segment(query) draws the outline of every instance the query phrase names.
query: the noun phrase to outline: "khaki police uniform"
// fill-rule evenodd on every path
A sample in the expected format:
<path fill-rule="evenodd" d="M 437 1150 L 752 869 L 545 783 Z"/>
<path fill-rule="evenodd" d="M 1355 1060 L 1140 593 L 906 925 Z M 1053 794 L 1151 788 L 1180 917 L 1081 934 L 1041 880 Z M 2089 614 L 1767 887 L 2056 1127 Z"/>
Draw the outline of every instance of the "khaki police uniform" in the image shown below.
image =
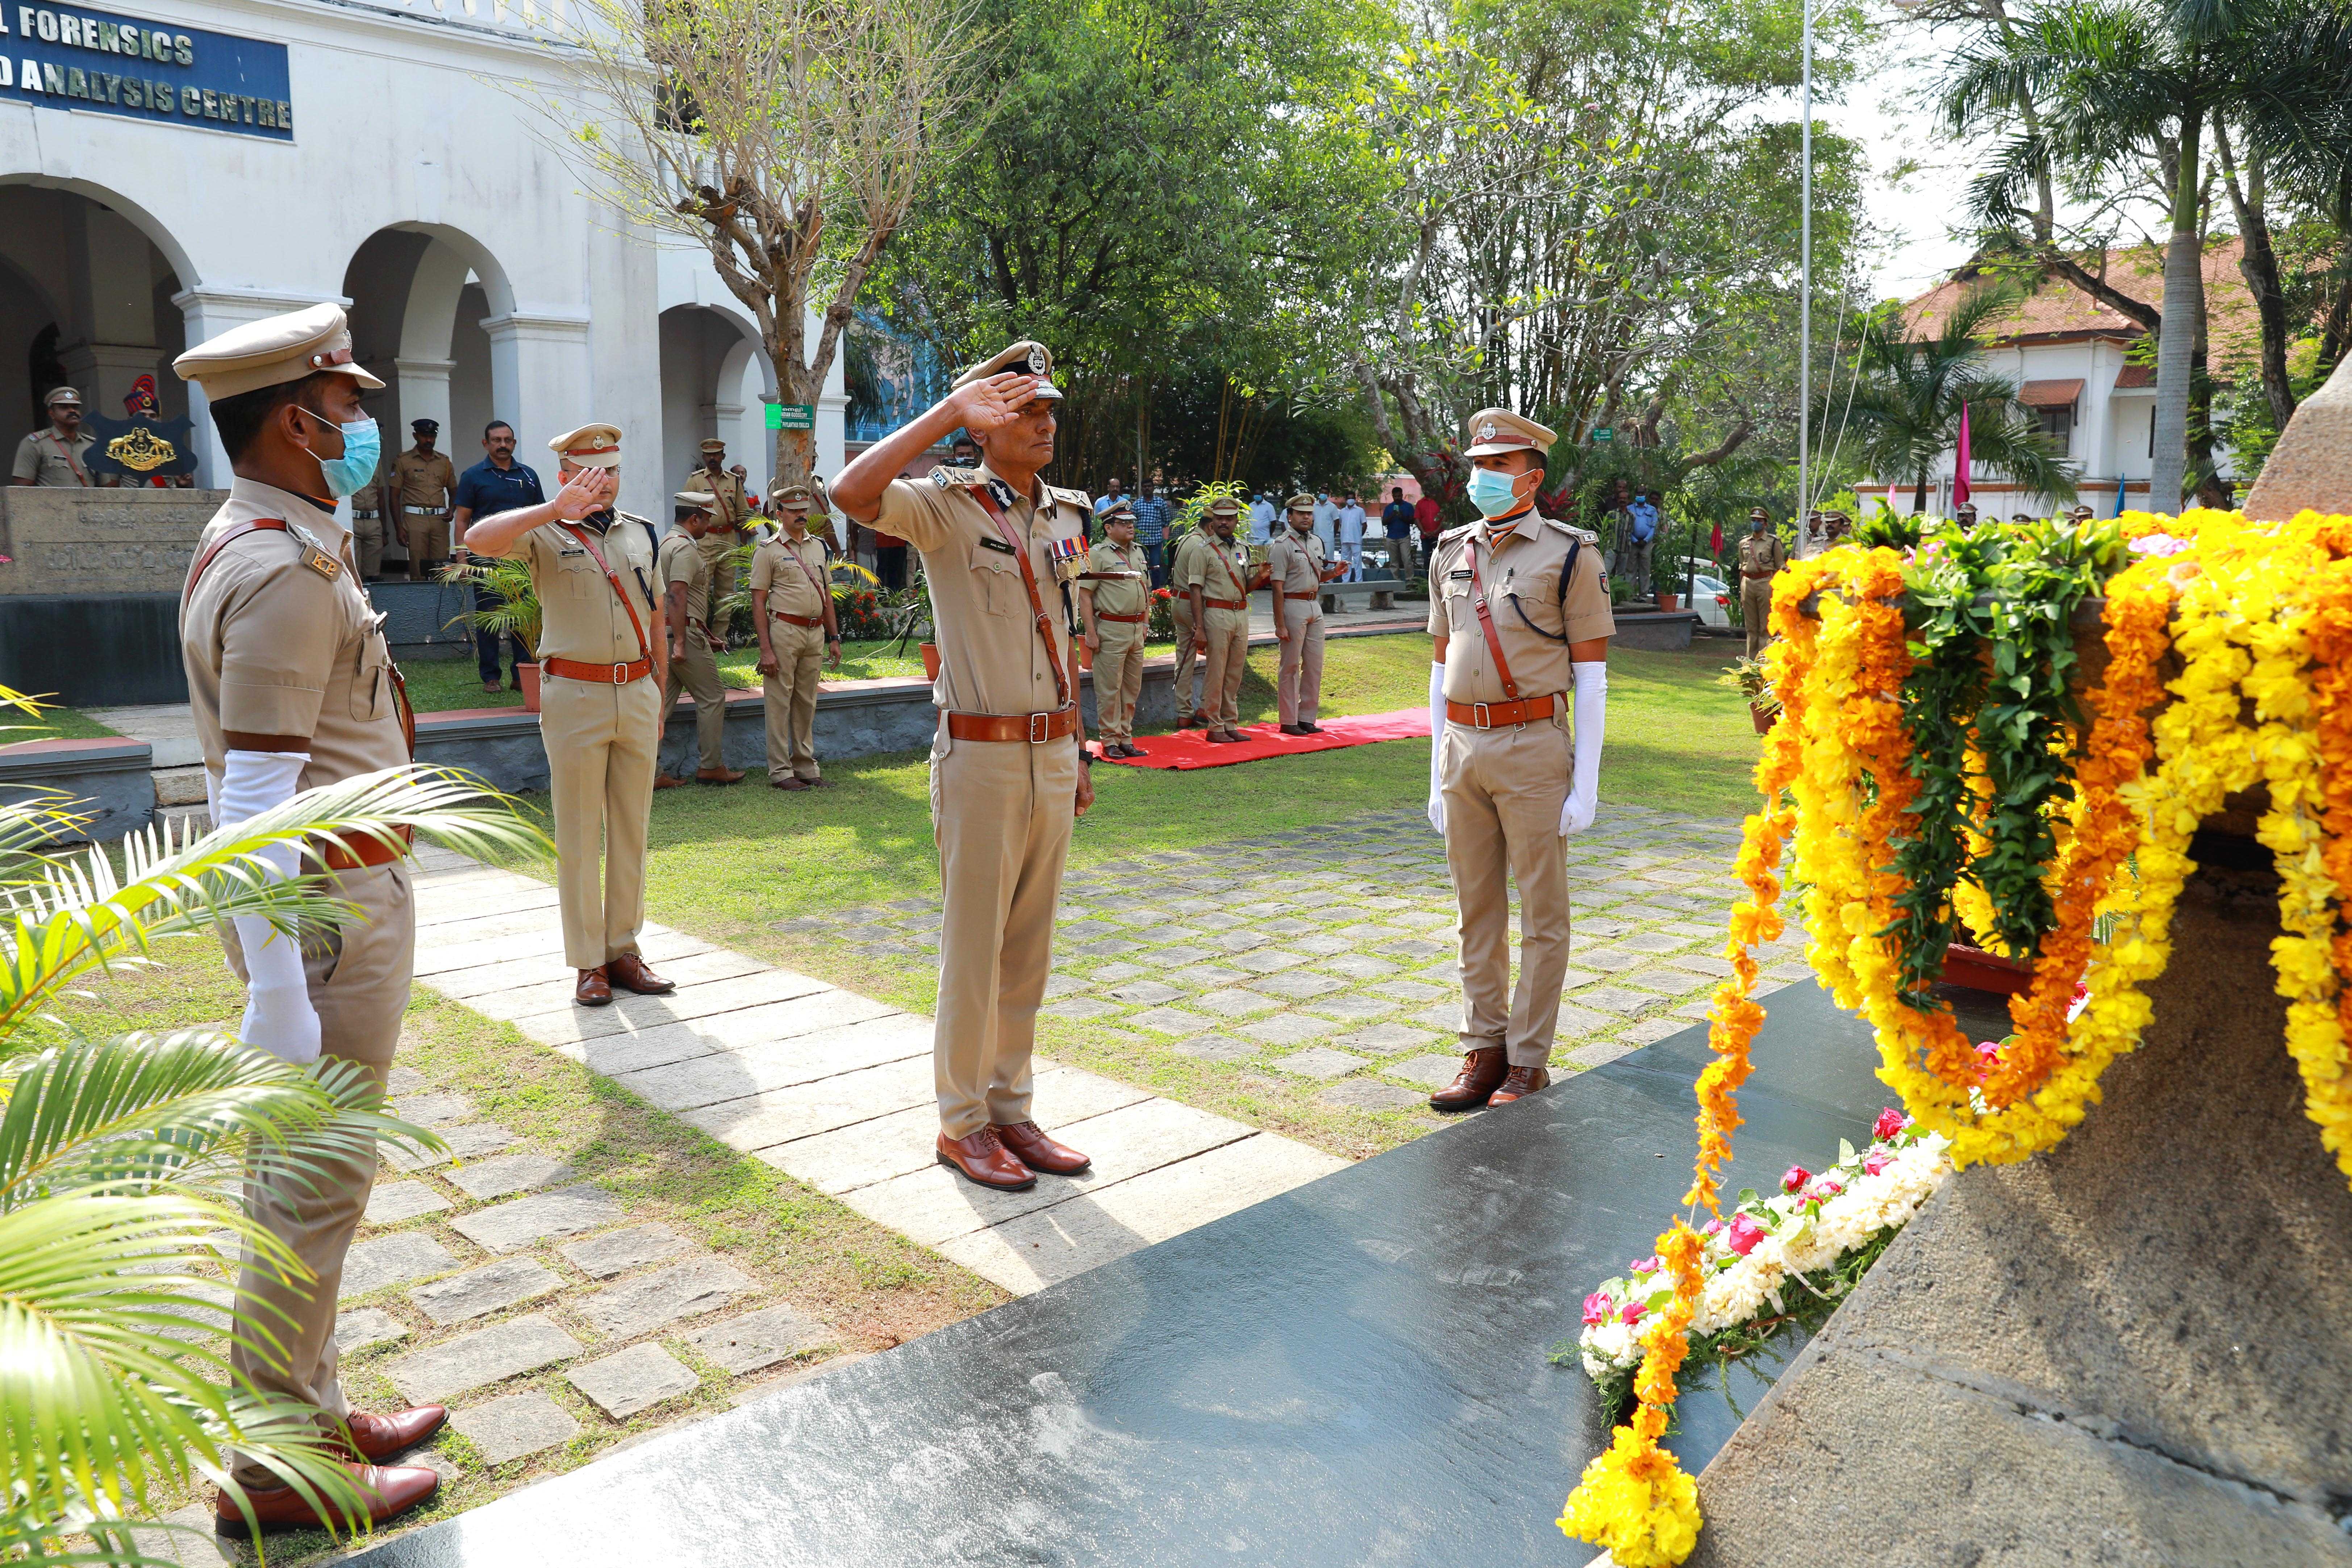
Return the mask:
<path fill-rule="evenodd" d="M 1106 742 L 1131 742 L 1133 717 L 1140 694 L 1149 613 L 1150 564 L 1140 544 L 1122 547 L 1107 539 L 1093 545 L 1087 558 L 1085 588 L 1091 600 L 1095 632 L 1098 642 L 1092 667 L 1098 738 Z"/>
<path fill-rule="evenodd" d="M 1075 815 L 1080 742 L 1067 621 L 1070 609 L 1050 551 L 1055 541 L 1084 541 L 1091 509 L 1085 492 L 1042 485 L 1022 496 L 984 466 L 974 469 L 936 469 L 927 481 L 893 480 L 869 525 L 920 550 L 931 596 L 942 670 L 935 688 L 942 711 L 932 753 L 930 794 L 944 890 L 933 1066 L 943 1133 L 952 1139 L 1030 1120 L 1034 1021 L 1048 980 L 1054 917 Z M 1020 564 L 1025 556 L 1047 624 L 1041 632 Z M 1018 739 L 962 739 L 958 729 L 1003 731 Z M 1000 529 L 981 497 L 992 497 L 1007 525 Z"/>
<path fill-rule="evenodd" d="M 1178 586 L 1189 603 L 1190 590 L 1197 584 L 1202 592 L 1203 623 L 1195 634 L 1207 659 L 1202 701 L 1213 730 L 1233 731 L 1238 727 L 1238 698 L 1246 667 L 1249 637 L 1247 595 L 1253 570 L 1246 563 L 1246 547 L 1237 539 L 1229 543 L 1222 541 L 1205 524 L 1190 538 Z"/>
<path fill-rule="evenodd" d="M 826 563 L 824 545 L 812 534 L 795 542 L 782 531 L 757 546 L 751 563 L 750 586 L 756 612 L 766 616 L 778 672 L 763 677 L 768 777 L 774 784 L 792 777 L 813 783 L 822 776 L 812 742 L 821 669 L 825 652 Z"/>
<path fill-rule="evenodd" d="M 1444 692 L 1448 707 L 1439 765 L 1448 867 L 1456 892 L 1464 999 L 1464 1050 L 1501 1046 L 1509 1066 L 1542 1067 L 1551 1049 L 1570 947 L 1570 910 L 1561 819 L 1573 764 L 1570 644 L 1613 636 L 1614 624 L 1600 541 L 1592 534 L 1529 512 L 1506 521 L 1473 523 L 1442 534 L 1432 558 L 1430 632 L 1447 637 Z M 1508 881 L 1517 883 L 1520 903 L 1520 973 L 1516 995 L 1509 989 Z M 1498 663 L 1476 607 L 1482 591 L 1502 660 Z"/>
<path fill-rule="evenodd" d="M 26 434 L 18 444 L 11 473 L 16 479 L 29 480 L 37 487 L 61 488 L 83 488 L 94 484 L 88 467 L 89 456 L 96 438 L 85 429 L 78 430 L 72 437 L 63 437 L 53 425 Z"/>
<path fill-rule="evenodd" d="M 1790 563 L 1786 545 L 1769 526 L 1761 534 L 1752 531 L 1738 542 L 1738 566 L 1740 575 L 1740 595 L 1747 658 L 1758 658 L 1770 638 L 1769 621 L 1774 577 Z"/>
<path fill-rule="evenodd" d="M 700 547 L 702 543 L 677 527 L 662 540 L 658 554 L 659 588 L 667 604 L 672 585 L 685 584 L 688 625 L 679 630 L 678 641 L 685 657 L 670 663 L 668 689 L 661 712 L 660 732 L 666 739 L 669 721 L 683 691 L 693 694 L 700 772 L 716 773 L 724 770 L 725 693 L 708 632 L 711 568 Z"/>
<path fill-rule="evenodd" d="M 1175 637 L 1174 697 L 1178 728 L 1186 726 L 1193 714 L 1207 712 L 1208 689 L 1202 656 L 1204 651 L 1202 630 L 1196 624 L 1185 585 L 1192 554 L 1206 533 L 1206 529 L 1195 525 L 1180 538 L 1171 560 L 1171 614 Z"/>
<path fill-rule="evenodd" d="M 366 488 L 352 497 L 352 532 L 356 558 L 363 581 L 380 577 L 387 537 L 386 497 L 393 472 L 394 454 L 381 451 L 376 468 Z"/>
<path fill-rule="evenodd" d="M 1276 612 L 1290 636 L 1278 644 L 1280 662 L 1277 688 L 1279 722 L 1287 727 L 1313 721 L 1318 714 L 1324 651 L 1324 626 L 1319 595 L 1328 556 L 1322 539 L 1311 530 L 1303 534 L 1286 524 L 1269 546 L 1270 584 L 1276 595 Z"/>
<path fill-rule="evenodd" d="M 649 814 L 660 731 L 661 693 L 656 660 L 662 658 L 653 527 L 646 520 L 617 511 L 574 525 L 551 522 L 523 534 L 508 552 L 528 568 L 541 606 L 541 731 L 550 767 L 560 905 L 567 967 L 589 970 L 639 951 Z M 618 467 L 620 431 L 612 426 L 590 426 L 557 437 L 549 446 L 576 467 Z M 620 586 L 596 563 L 599 553 Z"/>
<path fill-rule="evenodd" d="M 408 763 L 404 699 L 376 615 L 357 583 L 350 538 L 331 514 L 298 495 L 239 477 L 196 542 L 180 611 L 182 652 L 194 730 L 214 783 L 225 775 L 228 731 L 309 739 L 299 788 L 316 788 Z M 238 1314 L 257 1333 L 232 1348 L 232 1363 L 260 1392 L 298 1401 L 339 1422 L 351 1413 L 339 1379 L 333 1326 L 343 1262 L 375 1175 L 373 1147 L 292 1173 L 248 1179 L 245 1194 L 249 1215 L 286 1245 L 315 1280 L 288 1283 L 247 1260 L 238 1289 L 253 1305 Z M 411 872 L 405 856 L 372 843 L 329 871 L 331 892 L 355 907 L 355 915 L 304 950 L 307 991 L 320 1025 L 322 1057 L 362 1066 L 380 1088 L 388 1075 L 410 991 L 415 931 Z M 201 381 L 215 400 L 302 378 L 318 367 L 352 375 L 366 389 L 383 384 L 349 360 L 350 337 L 342 310 L 328 303 L 242 326 L 183 353 L 173 366 L 184 378 Z M 220 926 L 231 969 L 244 981 L 247 971 L 235 926 Z M 239 1465 L 236 1479 L 251 1487 L 279 1485 L 267 1471 Z M 287 529 L 249 530 L 247 524 L 275 521 Z"/>
<path fill-rule="evenodd" d="M 679 488 L 681 491 L 698 492 L 711 497 L 713 525 L 698 547 L 709 570 L 709 602 L 714 610 L 734 594 L 736 582 L 734 551 L 743 542 L 741 531 L 752 514 L 741 478 L 724 468 L 715 477 L 704 467 L 696 467 Z M 704 451 L 714 449 L 706 442 Z M 716 448 L 723 453 L 723 444 Z"/>
<path fill-rule="evenodd" d="M 457 479 L 454 466 L 445 452 L 424 453 L 413 447 L 400 454 L 394 463 L 392 485 L 399 512 L 399 531 L 409 554 L 409 576 L 414 581 L 428 564 L 447 559 L 451 542 L 450 512 Z"/>

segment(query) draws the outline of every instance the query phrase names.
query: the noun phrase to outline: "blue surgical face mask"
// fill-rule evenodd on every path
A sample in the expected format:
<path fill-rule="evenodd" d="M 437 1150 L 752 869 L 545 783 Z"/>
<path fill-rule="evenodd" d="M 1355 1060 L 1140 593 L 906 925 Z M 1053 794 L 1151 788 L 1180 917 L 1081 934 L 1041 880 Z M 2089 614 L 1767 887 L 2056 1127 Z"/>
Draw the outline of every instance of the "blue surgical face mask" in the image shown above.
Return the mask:
<path fill-rule="evenodd" d="M 1473 470 L 1467 485 L 1467 497 L 1483 516 L 1493 518 L 1511 512 L 1520 505 L 1514 476 L 1492 469 L 1477 468 Z"/>
<path fill-rule="evenodd" d="M 381 457 L 380 429 L 373 418 L 339 425 L 345 445 L 341 457 L 328 459 L 312 454 L 321 471 L 322 480 L 331 495 L 338 499 L 353 496 L 368 485 L 373 477 Z M 299 410 L 323 424 L 329 422 L 298 404 Z"/>

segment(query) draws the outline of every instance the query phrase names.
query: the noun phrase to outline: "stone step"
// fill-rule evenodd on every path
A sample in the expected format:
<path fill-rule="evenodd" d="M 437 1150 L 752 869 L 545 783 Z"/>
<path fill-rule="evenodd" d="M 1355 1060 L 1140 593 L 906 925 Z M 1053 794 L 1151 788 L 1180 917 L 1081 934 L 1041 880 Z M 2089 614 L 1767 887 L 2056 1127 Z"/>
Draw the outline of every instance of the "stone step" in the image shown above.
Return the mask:
<path fill-rule="evenodd" d="M 200 763 L 193 765 L 154 768 L 152 776 L 158 806 L 202 806 L 206 801 L 206 770 Z"/>

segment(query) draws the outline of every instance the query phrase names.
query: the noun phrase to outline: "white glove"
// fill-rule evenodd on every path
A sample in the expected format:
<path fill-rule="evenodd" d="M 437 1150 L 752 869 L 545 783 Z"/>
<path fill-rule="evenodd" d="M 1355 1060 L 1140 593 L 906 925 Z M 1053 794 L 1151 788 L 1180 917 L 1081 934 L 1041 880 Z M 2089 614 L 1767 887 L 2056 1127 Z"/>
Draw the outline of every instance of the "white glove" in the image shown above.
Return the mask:
<path fill-rule="evenodd" d="M 295 941 L 277 930 L 266 918 L 248 914 L 235 920 L 247 974 L 248 1000 L 239 1036 L 247 1045 L 257 1047 L 297 1066 L 315 1061 L 321 1052 L 321 1026 L 309 996 L 302 956 Z M 310 759 L 307 753 L 230 751 L 216 792 L 208 789 L 215 826 L 233 826 L 283 804 L 298 792 L 301 772 Z M 290 878 L 299 870 L 299 847 L 288 843 L 261 852 L 276 879 Z"/>
<path fill-rule="evenodd" d="M 1432 739 L 1429 789 L 1426 816 L 1433 828 L 1443 836 L 1445 828 L 1445 813 L 1441 790 L 1441 754 L 1446 729 L 1444 691 L 1444 664 L 1433 663 L 1429 679 L 1429 699 Z"/>
<path fill-rule="evenodd" d="M 1604 739 L 1607 681 L 1605 662 L 1577 662 L 1570 667 L 1573 683 L 1573 760 L 1570 787 L 1562 810 L 1559 830 L 1561 837 L 1580 832 L 1592 825 L 1596 816 L 1598 771 Z"/>

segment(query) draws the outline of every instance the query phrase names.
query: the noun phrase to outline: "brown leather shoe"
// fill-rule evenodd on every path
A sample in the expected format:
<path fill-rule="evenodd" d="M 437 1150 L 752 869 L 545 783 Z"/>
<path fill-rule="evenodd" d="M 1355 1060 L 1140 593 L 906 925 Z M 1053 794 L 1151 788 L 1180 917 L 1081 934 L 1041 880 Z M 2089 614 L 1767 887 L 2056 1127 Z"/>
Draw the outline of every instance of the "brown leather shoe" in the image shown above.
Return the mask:
<path fill-rule="evenodd" d="M 446 1423 L 447 1410 L 437 1404 L 412 1407 L 388 1415 L 354 1411 L 349 1415 L 350 1447 L 360 1460 L 380 1466 L 436 1436 Z"/>
<path fill-rule="evenodd" d="M 1124 754 L 1129 758 L 1137 758 L 1145 756 L 1150 753 L 1143 748 L 1129 741 L 1124 745 Z"/>
<path fill-rule="evenodd" d="M 1008 1191 L 1024 1191 L 1034 1185 L 1036 1174 L 1005 1148 L 994 1128 L 985 1127 L 961 1139 L 950 1139 L 942 1130 L 936 1142 L 937 1162 L 949 1166 L 966 1178 L 982 1186 Z"/>
<path fill-rule="evenodd" d="M 1204 737 L 1209 743 L 1244 743 L 1246 738 L 1235 731 L 1227 729 L 1211 730 Z"/>
<path fill-rule="evenodd" d="M 782 790 L 792 791 L 803 791 L 810 787 L 808 783 L 796 777 L 788 777 L 782 780 L 770 780 L 772 787 Z"/>
<path fill-rule="evenodd" d="M 1430 1096 L 1430 1107 L 1440 1111 L 1460 1111 L 1484 1108 L 1505 1079 L 1507 1071 L 1504 1048 L 1500 1047 L 1476 1047 L 1465 1053 L 1463 1067 L 1450 1084 Z"/>
<path fill-rule="evenodd" d="M 575 1004 L 591 1006 L 607 1005 L 612 1001 L 612 994 L 604 967 L 579 969 L 574 995 Z"/>
<path fill-rule="evenodd" d="M 1505 1104 L 1546 1089 L 1551 1081 L 1547 1068 L 1540 1067 L 1528 1067 L 1513 1066 L 1487 1101 L 1490 1106 Z"/>
<path fill-rule="evenodd" d="M 809 778 L 802 781 L 807 788 L 814 789 L 824 787 L 824 780 L 820 776 Z"/>
<path fill-rule="evenodd" d="M 688 781 L 665 773 L 657 773 L 654 787 L 657 790 L 685 787 Z"/>
<path fill-rule="evenodd" d="M 364 1493 L 366 1519 L 372 1524 L 383 1524 L 430 1500 L 437 1491 L 440 1478 L 434 1470 L 421 1467 L 381 1467 L 365 1463 L 346 1466 Z M 291 1487 L 241 1489 L 261 1533 L 321 1528 L 347 1533 L 355 1522 L 331 1507 L 323 1515 Z M 249 1539 L 255 1530 L 226 1489 L 215 1497 L 215 1534 L 233 1539 Z"/>
<path fill-rule="evenodd" d="M 1212 722 L 1204 710 L 1196 709 L 1186 720 L 1184 727 L 1208 729 Z"/>
<path fill-rule="evenodd" d="M 1076 1174 L 1091 1165 L 1090 1157 L 1055 1141 L 1032 1121 L 1015 1124 L 993 1124 L 992 1129 L 1001 1142 L 1013 1152 L 1024 1164 L 1034 1170 L 1062 1175 Z"/>
<path fill-rule="evenodd" d="M 715 770 L 708 769 L 697 770 L 696 780 L 699 783 L 717 785 L 729 785 L 741 782 L 747 776 L 744 772 L 722 767 Z"/>
<path fill-rule="evenodd" d="M 607 962 L 604 971 L 610 984 L 639 994 L 653 995 L 665 994 L 675 991 L 676 984 L 656 974 L 637 953 L 617 955 Z"/>

